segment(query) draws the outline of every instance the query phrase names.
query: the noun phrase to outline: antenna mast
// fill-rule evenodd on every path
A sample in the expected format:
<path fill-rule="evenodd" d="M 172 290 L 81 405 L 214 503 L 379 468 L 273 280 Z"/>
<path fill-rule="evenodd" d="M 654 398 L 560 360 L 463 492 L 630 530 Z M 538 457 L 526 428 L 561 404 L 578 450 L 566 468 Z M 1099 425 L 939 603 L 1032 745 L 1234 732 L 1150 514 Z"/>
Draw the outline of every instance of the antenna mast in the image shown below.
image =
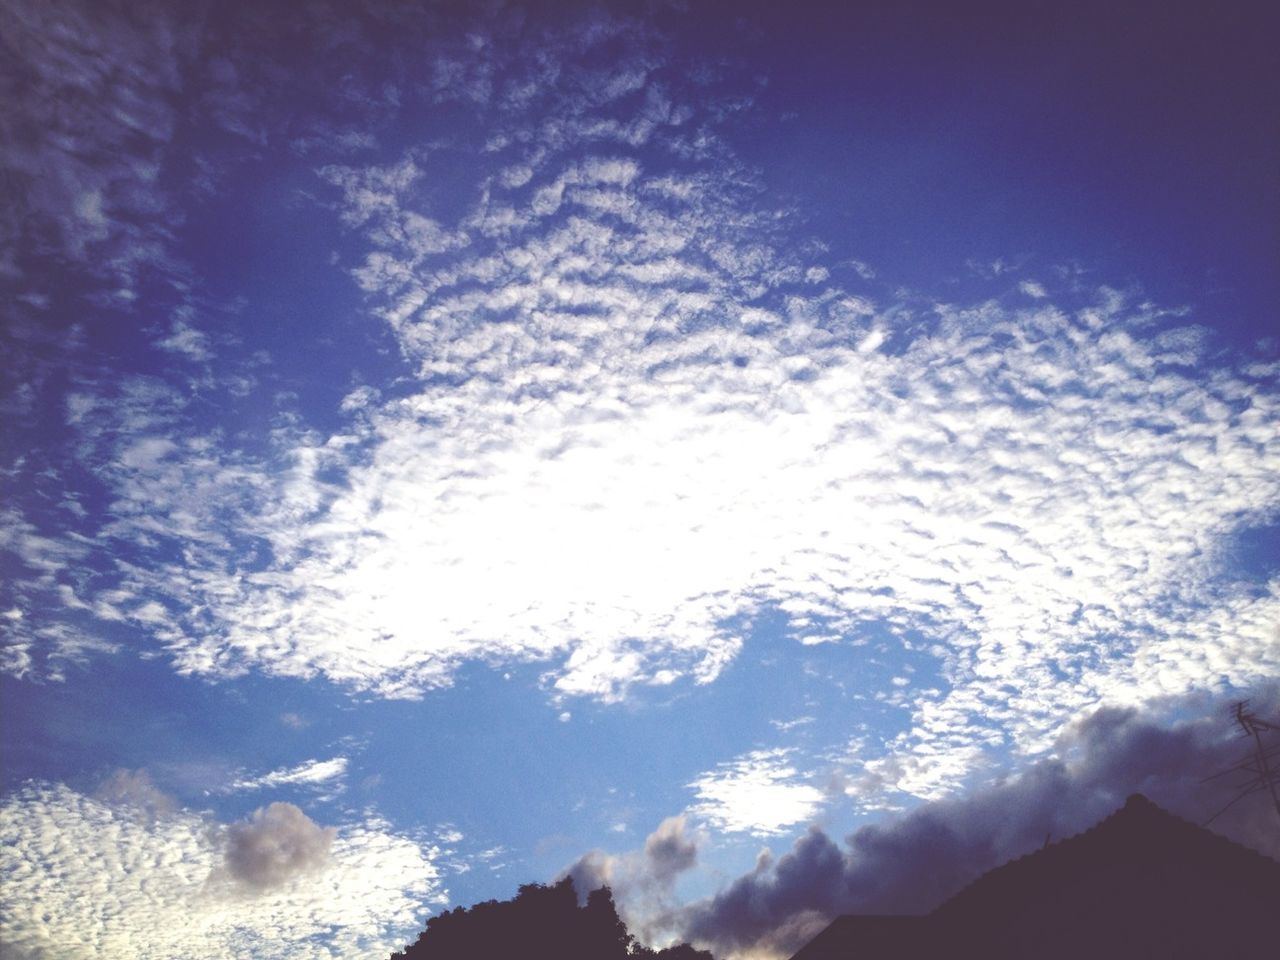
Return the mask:
<path fill-rule="evenodd" d="M 1252 740 L 1254 745 L 1253 751 L 1234 766 L 1205 779 L 1212 780 L 1233 775 L 1244 777 L 1233 785 L 1237 793 L 1230 802 L 1205 822 L 1205 827 L 1241 799 L 1264 790 L 1268 791 L 1279 818 L 1280 816 L 1280 743 L 1264 744 L 1263 734 L 1280 730 L 1280 726 L 1262 720 L 1248 708 L 1248 699 L 1236 703 L 1233 710 L 1233 716 L 1244 737 Z"/>

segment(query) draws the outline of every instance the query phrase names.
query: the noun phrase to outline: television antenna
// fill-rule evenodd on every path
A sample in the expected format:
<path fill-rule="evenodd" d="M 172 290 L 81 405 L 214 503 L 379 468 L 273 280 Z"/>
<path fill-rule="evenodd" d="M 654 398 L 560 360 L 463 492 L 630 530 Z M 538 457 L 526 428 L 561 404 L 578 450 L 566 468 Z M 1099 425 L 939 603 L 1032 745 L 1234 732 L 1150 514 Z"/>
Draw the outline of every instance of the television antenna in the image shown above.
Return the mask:
<path fill-rule="evenodd" d="M 1206 778 L 1204 782 L 1234 776 L 1235 797 L 1205 822 L 1205 827 L 1245 797 L 1265 791 L 1269 794 L 1278 816 L 1280 818 L 1280 741 L 1265 743 L 1264 736 L 1280 730 L 1280 726 L 1263 720 L 1248 708 L 1249 700 L 1243 700 L 1234 704 L 1233 717 L 1243 737 L 1253 740 L 1253 750 L 1234 766 Z"/>

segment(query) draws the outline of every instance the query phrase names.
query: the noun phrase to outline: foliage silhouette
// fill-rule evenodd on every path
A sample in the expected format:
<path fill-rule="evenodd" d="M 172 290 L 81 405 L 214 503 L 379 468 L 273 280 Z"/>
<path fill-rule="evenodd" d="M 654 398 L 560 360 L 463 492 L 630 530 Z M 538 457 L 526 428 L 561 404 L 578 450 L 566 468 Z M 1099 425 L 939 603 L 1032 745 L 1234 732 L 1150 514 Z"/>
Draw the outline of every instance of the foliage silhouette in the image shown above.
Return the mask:
<path fill-rule="evenodd" d="M 471 960 L 475 958 L 547 960 L 713 960 L 712 954 L 681 944 L 655 952 L 637 942 L 618 915 L 610 889 L 604 887 L 591 892 L 584 906 L 579 906 L 577 893 L 569 877 L 553 885 L 529 884 L 520 887 L 515 898 L 508 901 L 486 901 L 468 908 L 458 908 L 432 917 L 415 942 L 392 956 L 392 960 Z"/>

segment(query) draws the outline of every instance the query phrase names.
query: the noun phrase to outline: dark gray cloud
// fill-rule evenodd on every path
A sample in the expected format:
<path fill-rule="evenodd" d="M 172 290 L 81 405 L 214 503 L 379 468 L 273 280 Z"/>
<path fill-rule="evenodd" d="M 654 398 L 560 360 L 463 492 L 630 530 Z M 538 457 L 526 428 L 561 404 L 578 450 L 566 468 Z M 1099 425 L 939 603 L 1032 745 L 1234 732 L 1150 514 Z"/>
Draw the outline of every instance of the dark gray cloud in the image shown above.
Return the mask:
<path fill-rule="evenodd" d="M 694 866 L 697 859 L 697 841 L 687 834 L 687 827 L 683 816 L 665 819 L 646 840 L 643 853 L 651 875 L 665 881 L 673 880 L 678 874 Z"/>
<path fill-rule="evenodd" d="M 927 911 L 986 870 L 1045 844 L 1084 830 L 1116 809 L 1128 794 L 1140 791 L 1167 809 L 1199 824 L 1214 816 L 1234 795 L 1230 785 L 1204 781 L 1206 777 L 1234 764 L 1249 748 L 1232 728 L 1226 704 L 1216 704 L 1199 720 L 1163 724 L 1136 710 L 1110 707 L 1098 710 L 1063 732 L 1053 757 L 1037 763 L 1021 775 L 957 799 L 929 803 L 889 822 L 863 827 L 839 844 L 815 826 L 780 858 L 763 853 L 754 868 L 715 896 L 691 905 L 665 921 L 686 938 L 725 957 L 747 949 L 785 954 L 797 948 L 834 916 L 844 913 L 907 913 Z M 1280 859 L 1280 822 L 1264 797 L 1236 804 L 1213 821 L 1213 829 Z M 1254 696 L 1254 708 L 1263 717 L 1280 713 L 1280 687 L 1271 686 Z"/>
<path fill-rule="evenodd" d="M 619 909 L 630 929 L 644 941 L 651 941 L 664 932 L 675 909 L 674 886 L 679 876 L 697 864 L 699 838 L 690 832 L 685 816 L 674 816 L 666 819 L 648 836 L 642 849 L 618 855 L 612 855 L 599 850 L 590 851 L 569 867 L 563 874 L 572 877 L 580 898 L 602 886 L 610 887 L 618 903 Z"/>
<path fill-rule="evenodd" d="M 642 850 L 615 856 L 598 850 L 589 851 L 563 873 L 574 878 L 576 888 L 582 896 L 602 886 L 610 886 L 621 900 L 636 892 L 669 893 L 678 875 L 697 865 L 698 841 L 690 832 L 684 815 L 666 818 L 647 838 Z"/>
<path fill-rule="evenodd" d="M 322 828 L 311 820 L 295 805 L 283 802 L 275 802 L 265 808 L 257 810 L 248 821 L 229 826 L 225 862 L 226 871 L 240 884 L 254 891 L 261 891 L 281 886 L 298 876 L 319 869 L 327 863 L 336 832 L 335 828 Z"/>

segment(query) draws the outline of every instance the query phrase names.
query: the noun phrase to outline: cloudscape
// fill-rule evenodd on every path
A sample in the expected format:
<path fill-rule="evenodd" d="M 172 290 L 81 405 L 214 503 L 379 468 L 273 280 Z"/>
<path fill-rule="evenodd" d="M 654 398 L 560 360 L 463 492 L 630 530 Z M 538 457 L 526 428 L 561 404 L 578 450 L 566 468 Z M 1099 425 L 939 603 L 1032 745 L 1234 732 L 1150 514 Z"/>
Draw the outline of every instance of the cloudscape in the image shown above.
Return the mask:
<path fill-rule="evenodd" d="M 981 871 L 1094 823 L 1136 790 L 1200 823 L 1233 800 L 1228 784 L 1205 778 L 1239 760 L 1231 704 L 1280 718 L 1280 392 L 1277 71 L 1254 4 L 1150 16 L 1148 5 L 854 5 L 837 16 L 824 4 L 91 3 L 0 3 L 3 340 L 0 467 L 0 944 L 16 957 L 380 957 L 404 947 L 437 912 L 571 876 L 580 893 L 608 884 L 631 931 L 656 948 L 684 940 L 721 958 L 786 957 L 840 912 L 925 911 Z M 1280 857 L 1276 812 L 1247 797 L 1213 822 L 1232 839 Z"/>

